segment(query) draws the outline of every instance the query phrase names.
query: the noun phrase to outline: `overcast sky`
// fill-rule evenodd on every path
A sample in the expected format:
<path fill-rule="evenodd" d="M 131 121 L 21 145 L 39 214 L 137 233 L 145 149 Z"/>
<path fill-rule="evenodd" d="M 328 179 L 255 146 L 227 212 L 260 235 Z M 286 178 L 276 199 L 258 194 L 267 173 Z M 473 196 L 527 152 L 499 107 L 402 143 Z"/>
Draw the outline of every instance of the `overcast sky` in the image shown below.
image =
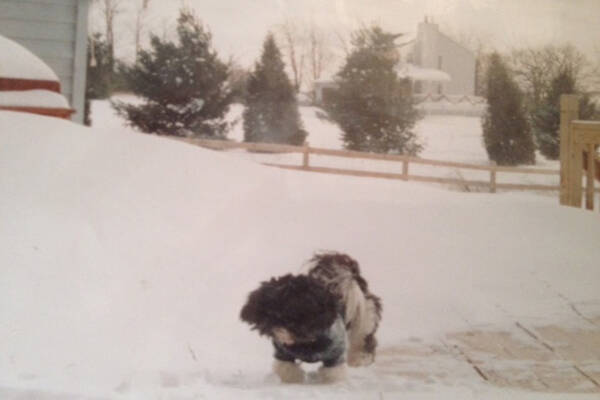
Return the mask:
<path fill-rule="evenodd" d="M 150 0 L 148 26 L 157 33 L 173 29 L 179 8 L 184 4 L 192 8 L 213 33 L 213 45 L 225 59 L 232 56 L 244 66 L 251 66 L 257 58 L 266 33 L 287 19 L 302 21 L 314 20 L 317 25 L 327 28 L 331 32 L 349 32 L 360 24 L 379 23 L 384 29 L 396 32 L 414 33 L 418 22 L 427 15 L 440 25 L 441 29 L 453 35 L 476 37 L 501 51 L 520 46 L 534 46 L 548 43 L 561 44 L 567 42 L 572 43 L 596 60 L 600 59 L 600 0 Z M 125 11 L 120 16 L 117 29 L 120 37 L 118 45 L 120 54 L 131 54 L 133 46 L 132 19 L 131 14 Z M 99 29 L 98 13 L 92 13 L 92 27 Z M 138 0 L 123 0 L 127 9 Z"/>

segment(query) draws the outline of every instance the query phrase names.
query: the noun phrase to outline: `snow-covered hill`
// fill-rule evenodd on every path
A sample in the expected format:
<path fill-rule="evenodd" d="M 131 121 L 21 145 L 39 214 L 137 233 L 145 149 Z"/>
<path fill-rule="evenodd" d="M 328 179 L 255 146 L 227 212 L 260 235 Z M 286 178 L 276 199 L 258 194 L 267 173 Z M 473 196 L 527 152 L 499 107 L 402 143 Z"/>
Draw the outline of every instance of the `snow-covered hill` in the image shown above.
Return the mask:
<path fill-rule="evenodd" d="M 542 323 L 573 320 L 573 312 L 565 298 L 576 304 L 598 304 L 600 224 L 586 212 L 557 206 L 557 199 L 525 194 L 462 194 L 404 182 L 349 178 L 276 170 L 241 159 L 234 154 L 219 153 L 121 128 L 98 130 L 83 128 L 66 121 L 11 112 L 0 113 L 0 397 L 47 399 L 210 399 L 321 398 L 325 399 L 434 398 L 500 398 L 530 395 L 492 388 L 470 379 L 452 387 L 440 377 L 419 385 L 404 376 L 371 368 L 351 369 L 349 381 L 331 386 L 281 386 L 270 372 L 271 346 L 239 321 L 238 312 L 248 292 L 268 277 L 295 271 L 318 249 L 336 249 L 357 258 L 373 290 L 384 299 L 384 317 L 379 336 L 383 355 L 410 341 L 436 341 L 448 334 L 475 326 L 511 327 L 515 320 Z"/>
<path fill-rule="evenodd" d="M 483 144 L 481 122 L 480 118 L 472 116 L 427 115 L 416 124 L 415 129 L 419 142 L 424 145 L 424 149 L 418 156 L 428 159 L 457 162 L 480 165 L 489 165 L 489 159 Z M 339 149 L 343 149 L 342 132 L 338 125 L 324 117 L 324 111 L 318 107 L 302 106 L 299 109 L 304 126 L 308 133 L 307 141 L 311 147 Z M 402 165 L 398 163 L 382 162 L 313 155 L 310 162 L 315 166 L 376 171 L 381 172 L 402 173 Z M 432 167 L 428 165 L 411 164 L 410 169 L 411 173 L 423 176 L 485 181 L 489 179 L 489 172 L 465 169 Z M 117 115 L 106 100 L 94 100 L 92 104 L 93 126 L 103 132 L 112 132 L 122 130 L 124 125 L 123 119 Z M 536 184 L 557 186 L 559 182 L 558 174 L 554 175 L 499 173 L 497 177 L 498 183 Z M 273 154 L 237 152 L 239 157 L 259 162 L 299 165 L 302 161 L 300 154 Z M 226 118 L 233 125 L 228 135 L 228 140 L 243 141 L 243 105 L 233 103 Z M 559 162 L 548 160 L 538 153 L 536 157 L 536 167 L 559 170 Z M 130 102 L 140 101 L 132 95 L 119 95 L 115 99 Z"/>

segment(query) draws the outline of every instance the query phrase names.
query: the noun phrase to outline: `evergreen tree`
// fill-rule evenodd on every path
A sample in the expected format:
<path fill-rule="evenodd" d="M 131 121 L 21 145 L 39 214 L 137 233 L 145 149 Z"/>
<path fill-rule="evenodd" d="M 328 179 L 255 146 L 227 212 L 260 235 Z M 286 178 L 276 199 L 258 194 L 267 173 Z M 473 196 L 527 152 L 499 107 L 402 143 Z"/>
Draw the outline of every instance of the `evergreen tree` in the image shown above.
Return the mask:
<path fill-rule="evenodd" d="M 532 117 L 534 134 L 540 151 L 545 157 L 554 160 L 558 159 L 560 155 L 560 98 L 562 94 L 572 94 L 577 93 L 575 73 L 569 68 L 565 68 L 558 73 L 553 79 L 547 94 L 541 102 L 541 104 L 534 112 Z M 591 119 L 596 111 L 594 105 L 590 100 L 589 96 L 583 94 L 579 101 L 580 118 L 585 119 Z"/>
<path fill-rule="evenodd" d="M 411 93 L 410 82 L 406 79 L 399 79 L 395 68 L 399 58 L 394 41 L 399 35 L 388 34 L 378 27 L 360 29 L 352 38 L 353 49 L 347 58 L 345 64 L 338 73 L 336 81 L 338 86 L 329 97 L 325 106 L 331 118 L 338 123 L 344 133 L 342 139 L 346 148 L 353 150 L 384 153 L 391 152 L 414 155 L 423 149 L 417 141 L 416 135 L 412 130 L 419 117 Z"/>
<path fill-rule="evenodd" d="M 249 142 L 260 142 L 283 143 L 298 145 L 302 145 L 307 135 L 303 128 L 298 109 L 297 101 L 294 88 L 285 72 L 281 54 L 275 42 L 273 35 L 269 34 L 264 42 L 262 55 L 260 61 L 256 65 L 247 82 L 247 88 L 246 107 L 243 113 L 244 125 L 244 141 Z"/>
<path fill-rule="evenodd" d="M 491 54 L 486 87 L 488 107 L 482 121 L 483 135 L 484 142 L 489 158 L 501 165 L 535 164 L 535 151 L 533 139 L 523 105 L 523 96 L 514 80 L 510 75 L 508 69 L 498 53 Z"/>
<path fill-rule="evenodd" d="M 229 67 L 219 59 L 217 54 L 211 47 L 211 35 L 190 11 L 182 9 L 178 18 L 177 30 L 178 42 L 164 40 L 157 36 L 151 36 L 151 48 L 147 50 L 140 50 L 136 63 L 132 66 L 123 68 L 123 72 L 132 91 L 144 100 L 143 104 L 136 105 L 119 102 L 113 104 L 119 113 L 127 118 L 130 123 L 144 132 L 162 135 L 224 137 L 228 126 L 224 119 L 234 94 L 227 86 Z"/>

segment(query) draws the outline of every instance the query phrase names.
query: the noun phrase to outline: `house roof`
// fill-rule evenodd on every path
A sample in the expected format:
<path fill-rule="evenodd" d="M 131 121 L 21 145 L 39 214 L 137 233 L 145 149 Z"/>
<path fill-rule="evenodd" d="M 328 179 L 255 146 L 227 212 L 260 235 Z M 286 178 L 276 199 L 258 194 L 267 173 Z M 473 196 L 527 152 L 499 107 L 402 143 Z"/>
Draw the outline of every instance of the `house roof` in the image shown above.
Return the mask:
<path fill-rule="evenodd" d="M 451 76 L 447 73 L 438 69 L 426 68 L 409 63 L 401 63 L 396 68 L 396 72 L 400 78 L 409 78 L 416 81 L 445 82 L 451 81 Z M 328 75 L 328 76 L 315 80 L 314 83 L 322 87 L 335 87 L 335 75 Z"/>

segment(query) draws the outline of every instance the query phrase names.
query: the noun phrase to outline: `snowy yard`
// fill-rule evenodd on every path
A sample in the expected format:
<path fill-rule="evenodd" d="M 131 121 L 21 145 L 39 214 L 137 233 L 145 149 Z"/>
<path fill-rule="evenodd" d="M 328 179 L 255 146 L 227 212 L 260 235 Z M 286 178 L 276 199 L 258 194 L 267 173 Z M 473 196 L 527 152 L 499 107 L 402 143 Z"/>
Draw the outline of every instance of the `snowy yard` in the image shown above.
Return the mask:
<path fill-rule="evenodd" d="M 600 315 L 599 222 L 597 214 L 559 206 L 557 197 L 528 193 L 464 193 L 399 181 L 363 179 L 277 170 L 251 162 L 246 154 L 214 152 L 164 138 L 132 132 L 112 116 L 105 102 L 94 104 L 94 129 L 83 128 L 66 121 L 10 112 L 0 112 L 0 321 L 0 398 L 7 399 L 376 399 L 593 399 L 599 395 L 593 382 L 600 379 Z M 348 253 L 359 261 L 372 290 L 384 300 L 378 360 L 371 368 L 350 369 L 348 381 L 332 385 L 281 385 L 271 373 L 271 345 L 239 321 L 238 313 L 249 291 L 268 277 L 297 271 L 315 250 L 332 249 Z M 428 145 L 423 157 L 485 163 L 487 159 L 476 131 L 479 119 L 468 117 L 431 117 L 419 123 L 419 133 Z M 323 125 L 310 108 L 302 110 L 312 146 L 337 147 L 340 139 L 334 129 L 320 130 Z M 582 343 L 593 343 L 575 355 L 563 350 L 558 332 L 581 332 Z M 575 383 L 553 386 L 557 377 L 573 379 Z M 506 355 L 519 347 L 528 356 Z"/>
<path fill-rule="evenodd" d="M 419 121 L 415 129 L 424 149 L 418 156 L 425 159 L 456 162 L 488 166 L 489 162 L 483 143 L 480 118 L 471 116 L 429 115 Z M 337 149 L 343 149 L 342 132 L 338 126 L 322 117 L 323 112 L 320 108 L 307 106 L 300 109 L 305 128 L 309 133 L 307 140 L 311 147 Z M 402 174 L 402 164 L 398 162 L 379 161 L 310 155 L 310 166 L 392 173 Z M 411 163 L 410 174 L 422 176 L 489 182 L 490 173 L 486 171 L 459 168 L 441 167 Z M 559 184 L 559 175 L 549 175 L 510 173 L 498 173 L 497 182 L 514 184 L 555 186 Z M 297 153 L 293 154 L 276 154 L 250 153 L 243 151 L 236 151 L 241 156 L 255 161 L 298 166 L 302 164 L 302 155 Z M 229 116 L 230 121 L 237 121 L 227 138 L 236 141 L 243 141 L 242 106 L 237 104 L 232 106 Z M 535 168 L 554 170 L 558 171 L 560 167 L 558 161 L 548 160 L 538 153 Z M 100 101 L 96 106 L 107 120 L 115 119 Z M 556 192 L 542 193 L 539 194 L 555 197 Z M 468 190 L 486 190 L 471 186 Z"/>

